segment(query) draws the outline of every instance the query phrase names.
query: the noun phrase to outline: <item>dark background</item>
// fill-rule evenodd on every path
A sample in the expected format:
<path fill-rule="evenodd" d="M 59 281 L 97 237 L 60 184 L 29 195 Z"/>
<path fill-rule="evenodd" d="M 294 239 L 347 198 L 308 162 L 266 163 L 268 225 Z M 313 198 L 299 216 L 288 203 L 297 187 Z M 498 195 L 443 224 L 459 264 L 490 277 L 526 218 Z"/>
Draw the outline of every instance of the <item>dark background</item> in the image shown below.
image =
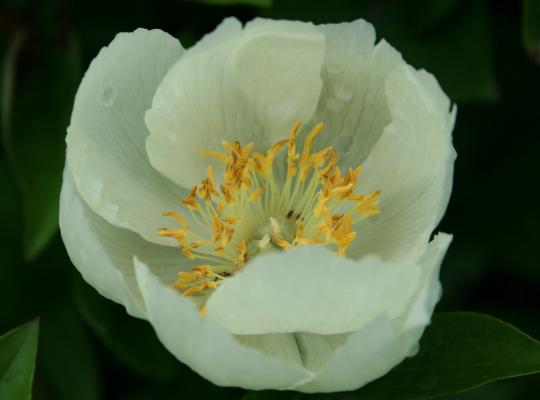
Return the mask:
<path fill-rule="evenodd" d="M 231 1 L 134 0 L 127 2 L 97 0 L 67 1 L 0 0 L 0 110 L 2 138 L 0 160 L 0 334 L 39 315 L 41 327 L 34 395 L 37 400 L 140 400 L 206 397 L 239 399 L 244 391 L 214 387 L 178 363 L 162 347 L 147 324 L 127 316 L 122 308 L 97 295 L 80 277 L 70 263 L 58 233 L 58 201 L 65 150 L 64 139 L 76 88 L 91 59 L 120 32 L 142 27 L 162 29 L 178 37 L 187 48 L 231 14 L 245 21 L 257 16 L 305 20 L 319 23 L 349 21 L 363 17 L 374 24 L 379 38 L 385 37 L 414 66 L 432 71 L 459 110 L 453 139 L 458 153 L 452 199 L 440 229 L 455 235 L 442 270 L 444 293 L 438 311 L 467 310 L 487 313 L 507 321 L 533 336 L 540 339 L 540 198 L 540 15 L 538 1 L 501 1 L 463 0 L 357 1 L 273 0 L 243 0 L 232 6 L 211 4 Z M 538 399 L 540 379 L 534 376 L 491 384 L 450 399 Z"/>

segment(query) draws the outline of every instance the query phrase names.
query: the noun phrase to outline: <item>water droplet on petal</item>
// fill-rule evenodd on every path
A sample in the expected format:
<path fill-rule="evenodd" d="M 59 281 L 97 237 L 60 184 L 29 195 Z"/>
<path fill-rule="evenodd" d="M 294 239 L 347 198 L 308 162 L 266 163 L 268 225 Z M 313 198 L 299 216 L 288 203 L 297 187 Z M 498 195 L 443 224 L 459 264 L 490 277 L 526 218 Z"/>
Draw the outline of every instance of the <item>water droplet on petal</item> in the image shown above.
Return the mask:
<path fill-rule="evenodd" d="M 111 106 L 114 102 L 116 98 L 117 94 L 116 88 L 108 87 L 104 89 L 103 90 L 101 94 L 101 99 L 100 99 L 103 105 L 107 106 Z"/>
<path fill-rule="evenodd" d="M 353 88 L 343 83 L 339 83 L 335 85 L 334 90 L 334 94 L 336 98 L 344 101 L 348 101 L 352 98 L 353 94 Z"/>
<path fill-rule="evenodd" d="M 342 65 L 339 64 L 334 62 L 328 62 L 326 66 L 328 73 L 333 74 L 338 74 L 340 73 L 342 69 Z"/>
<path fill-rule="evenodd" d="M 344 103 L 339 100 L 335 98 L 328 98 L 326 101 L 326 106 L 330 112 L 338 112 L 342 110 L 344 105 Z"/>

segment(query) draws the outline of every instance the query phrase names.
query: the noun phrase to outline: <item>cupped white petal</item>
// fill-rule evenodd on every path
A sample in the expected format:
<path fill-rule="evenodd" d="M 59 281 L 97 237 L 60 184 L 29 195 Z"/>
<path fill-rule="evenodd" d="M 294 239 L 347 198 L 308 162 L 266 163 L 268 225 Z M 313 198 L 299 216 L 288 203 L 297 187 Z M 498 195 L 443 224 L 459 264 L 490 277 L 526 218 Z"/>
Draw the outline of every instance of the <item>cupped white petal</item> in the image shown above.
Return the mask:
<path fill-rule="evenodd" d="M 412 300 L 407 307 L 407 311 L 400 317 L 399 322 L 409 337 L 409 342 L 416 343 L 422 334 L 424 329 L 429 323 L 435 307 L 441 296 L 442 292 L 442 288 L 439 279 L 440 268 L 445 255 L 452 240 L 452 235 L 442 233 L 438 233 L 428 245 L 426 251 L 420 258 L 419 263 L 422 269 L 421 274 L 421 280 L 416 293 Z"/>
<path fill-rule="evenodd" d="M 254 390 L 270 389 L 288 389 L 310 378 L 312 374 L 302 368 L 282 361 L 275 357 L 269 357 L 258 350 L 243 345 L 231 334 L 222 329 L 207 318 L 202 318 L 192 302 L 158 280 L 145 264 L 135 258 L 135 267 L 138 281 L 148 312 L 149 319 L 161 341 L 170 352 L 197 372 L 217 385 L 228 386 L 238 386 Z"/>
<path fill-rule="evenodd" d="M 128 230 L 116 227 L 110 224 L 90 209 L 78 194 L 72 179 L 70 171 L 65 169 L 60 201 L 60 228 L 62 237 L 71 260 L 86 281 L 105 297 L 125 306 L 129 314 L 142 318 L 146 316 L 143 302 L 135 279 L 132 259 L 134 254 L 154 266 L 154 273 L 163 281 L 167 283 L 174 283 L 178 271 L 192 268 L 189 262 L 182 262 L 182 257 L 178 250 L 174 248 L 152 244 L 144 240 L 138 235 Z"/>
<path fill-rule="evenodd" d="M 313 379 L 294 388 L 294 390 L 310 393 L 319 392 L 329 392 L 354 390 L 383 375 L 405 358 L 408 351 L 402 347 L 399 334 L 395 329 L 391 320 L 386 316 L 380 315 L 361 329 L 349 335 L 347 342 L 336 349 L 331 360 L 327 364 Z"/>
<path fill-rule="evenodd" d="M 244 345 L 258 350 L 270 357 L 277 358 L 289 364 L 296 365 L 309 371 L 316 373 L 326 366 L 333 356 L 336 349 L 345 343 L 350 334 L 348 333 L 329 335 L 321 335 L 312 333 L 298 332 L 293 333 L 277 333 L 250 335 L 236 335 L 237 340 Z"/>
<path fill-rule="evenodd" d="M 404 359 L 415 354 L 418 348 L 418 342 L 425 328 L 429 323 L 435 306 L 440 297 L 439 269 L 452 237 L 445 234 L 439 234 L 428 246 L 426 252 L 420 257 L 419 264 L 422 270 L 422 276 L 420 284 L 413 297 L 408 303 L 407 309 L 400 317 L 391 319 L 388 315 L 380 315 L 363 328 L 349 335 L 345 343 L 336 349 L 332 359 L 319 372 L 314 379 L 297 386 L 295 390 L 306 392 L 328 392 L 354 390 L 385 374 Z"/>
<path fill-rule="evenodd" d="M 356 258 L 373 252 L 388 260 L 415 261 L 423 252 L 431 234 L 439 222 L 447 206 L 452 186 L 453 166 L 456 155 L 451 136 L 456 114 L 455 107 L 450 111 L 450 102 L 432 75 L 418 70 L 403 65 L 396 68 L 387 80 L 386 93 L 392 120 L 369 154 L 359 179 L 357 192 L 366 193 L 381 189 L 380 205 L 381 215 L 362 221 L 358 226 L 358 236 L 349 249 L 349 254 Z"/>
<path fill-rule="evenodd" d="M 144 122 L 144 113 L 150 106 L 155 89 L 170 66 L 181 56 L 183 49 L 177 40 L 162 31 L 139 29 L 131 33 L 121 33 L 93 60 L 78 89 L 67 137 L 67 162 L 80 195 L 93 210 L 112 224 L 138 233 L 150 242 L 174 244 L 169 240 L 160 238 L 156 233 L 156 228 L 169 223 L 169 219 L 161 218 L 160 213 L 174 208 L 185 192 L 154 170 L 149 163 L 145 148 L 145 141 L 148 131 Z"/>
<path fill-rule="evenodd" d="M 183 56 L 170 70 L 157 90 L 151 108 L 146 114 L 146 122 L 151 134 L 147 140 L 147 151 L 153 166 L 178 184 L 189 187 L 203 178 L 208 164 L 221 168 L 217 161 L 201 155 L 203 151 L 220 150 L 222 140 L 233 141 L 238 140 L 244 145 L 254 142 L 259 150 L 266 150 L 276 139 L 286 137 L 296 120 L 307 122 L 314 112 L 322 85 L 320 73 L 324 50 L 324 36 L 311 24 L 298 22 L 255 19 L 243 28 L 237 19 L 226 19 L 214 32 L 208 35 L 198 44 L 187 50 Z"/>
<path fill-rule="evenodd" d="M 399 65 L 404 63 L 399 53 L 384 40 L 375 45 L 375 30 L 371 24 L 363 20 L 336 24 L 318 25 L 317 28 L 324 34 L 326 41 L 324 61 L 321 72 L 323 86 L 316 112 L 312 120 L 312 124 L 323 122 L 325 126 L 324 132 L 318 139 L 318 146 L 322 147 L 333 146 L 338 151 L 340 158 L 340 165 L 354 168 L 363 162 L 382 133 L 386 125 L 392 121 L 385 93 L 385 83 L 390 73 Z"/>
<path fill-rule="evenodd" d="M 399 316 L 416 288 L 420 278 L 419 267 L 414 264 L 387 263 L 375 256 L 368 256 L 357 261 L 337 256 L 322 246 L 299 246 L 292 249 L 257 256 L 233 277 L 228 279 L 212 294 L 207 303 L 207 317 L 234 334 L 257 334 L 287 332 L 305 332 L 323 334 L 337 334 L 357 330 L 381 313 L 386 313 L 391 317 Z"/>

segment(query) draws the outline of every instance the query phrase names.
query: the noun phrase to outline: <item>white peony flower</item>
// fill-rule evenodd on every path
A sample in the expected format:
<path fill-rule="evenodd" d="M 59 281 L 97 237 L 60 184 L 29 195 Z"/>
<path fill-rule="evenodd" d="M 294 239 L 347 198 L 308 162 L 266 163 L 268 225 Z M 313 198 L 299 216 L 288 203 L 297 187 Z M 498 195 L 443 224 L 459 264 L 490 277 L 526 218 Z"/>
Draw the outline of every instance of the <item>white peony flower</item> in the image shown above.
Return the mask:
<path fill-rule="evenodd" d="M 229 19 L 187 51 L 172 36 L 157 30 L 119 34 L 92 62 L 78 90 L 67 137 L 67 158 L 61 198 L 60 227 L 70 258 L 86 280 L 104 296 L 125 306 L 131 315 L 148 320 L 169 352 L 215 384 L 256 389 L 291 389 L 304 392 L 325 392 L 355 389 L 379 377 L 417 350 L 418 342 L 440 296 L 439 267 L 452 237 L 442 233 L 429 241 L 446 208 L 451 190 L 455 154 L 450 140 L 456 112 L 432 75 L 409 67 L 384 39 L 375 44 L 374 28 L 364 21 L 326 25 L 257 19 L 243 26 L 235 19 Z"/>

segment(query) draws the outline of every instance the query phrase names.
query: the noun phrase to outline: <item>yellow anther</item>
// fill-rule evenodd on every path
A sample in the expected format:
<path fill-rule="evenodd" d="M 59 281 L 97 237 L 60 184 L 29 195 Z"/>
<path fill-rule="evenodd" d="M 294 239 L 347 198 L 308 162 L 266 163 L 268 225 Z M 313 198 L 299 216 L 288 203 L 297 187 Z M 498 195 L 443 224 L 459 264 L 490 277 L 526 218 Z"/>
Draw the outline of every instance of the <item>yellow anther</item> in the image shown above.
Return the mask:
<path fill-rule="evenodd" d="M 301 125 L 300 122 L 296 122 L 292 130 L 291 131 L 290 136 L 288 142 L 288 153 L 287 160 L 288 166 L 287 173 L 287 177 L 294 177 L 298 170 L 296 163 L 300 156 L 300 155 L 296 153 L 296 139 L 298 131 Z"/>
<path fill-rule="evenodd" d="M 203 151 L 202 150 L 201 155 L 208 157 L 217 159 L 225 163 L 229 160 L 228 159 L 226 155 L 220 152 L 216 151 Z"/>
<path fill-rule="evenodd" d="M 234 153 L 234 149 L 233 145 L 231 145 L 228 141 L 224 140 L 221 143 L 223 147 L 226 151 L 228 153 L 231 155 Z"/>
<path fill-rule="evenodd" d="M 300 166 L 302 167 L 301 180 L 304 180 L 309 170 L 310 166 L 310 153 L 312 146 L 313 148 L 313 143 L 317 135 L 323 130 L 324 124 L 319 122 L 312 130 L 305 139 L 302 154 L 300 161 Z"/>
<path fill-rule="evenodd" d="M 173 217 L 184 229 L 188 229 L 190 227 L 189 226 L 185 218 L 180 214 L 172 211 L 170 211 L 162 213 L 162 216 L 171 217 Z"/>
<path fill-rule="evenodd" d="M 181 248 L 182 253 L 188 258 L 193 259 L 195 258 L 195 255 L 193 254 L 193 250 L 198 248 L 202 246 L 203 242 L 200 240 L 193 242 L 189 244 L 184 244 Z"/>
<path fill-rule="evenodd" d="M 304 231 L 305 227 L 303 222 L 301 220 L 297 220 L 296 222 L 296 226 L 295 237 L 292 244 L 294 246 L 298 244 L 304 244 L 306 243 L 302 243 L 307 239 L 305 238 L 304 237 Z"/>
<path fill-rule="evenodd" d="M 378 208 L 378 198 L 381 192 L 380 191 L 376 191 L 368 195 L 362 196 L 357 195 L 350 200 L 358 202 L 355 208 L 355 212 L 356 212 L 365 218 L 376 215 L 380 214 L 381 210 Z"/>
<path fill-rule="evenodd" d="M 205 281 L 199 285 L 191 287 L 182 293 L 183 296 L 190 296 L 197 293 L 207 290 L 211 289 L 215 289 L 217 287 L 217 283 L 213 281 Z"/>
<path fill-rule="evenodd" d="M 200 280 L 201 278 L 215 275 L 210 265 L 200 265 L 193 267 L 191 272 L 182 271 L 178 273 L 178 279 L 173 286 L 179 289 L 186 287 L 186 285 L 192 282 Z"/>
<path fill-rule="evenodd" d="M 315 126 L 305 139 L 305 143 L 304 145 L 309 148 L 312 148 L 314 140 L 324 127 L 324 123 L 321 122 L 315 125 Z"/>
<path fill-rule="evenodd" d="M 320 176 L 325 177 L 329 174 L 330 174 L 334 167 L 337 159 L 337 155 L 336 151 L 332 148 L 330 148 L 329 151 L 328 158 L 328 162 L 327 164 L 319 173 Z"/>
<path fill-rule="evenodd" d="M 181 246 L 184 246 L 186 242 L 186 233 L 187 232 L 182 229 L 173 229 L 162 228 L 158 229 L 158 235 L 162 237 L 169 237 L 174 238 L 178 241 Z"/>
<path fill-rule="evenodd" d="M 270 157 L 271 154 L 272 156 L 276 155 L 283 146 L 287 145 L 289 141 L 288 139 L 284 139 L 279 141 L 272 146 L 271 146 L 267 152 L 267 153 Z"/>
<path fill-rule="evenodd" d="M 222 246 L 224 246 L 225 247 L 230 241 L 234 233 L 234 229 L 227 227 L 225 227 L 222 234 L 221 241 Z"/>
<path fill-rule="evenodd" d="M 353 225 L 362 219 L 381 213 L 378 205 L 379 191 L 368 194 L 354 194 L 361 166 L 341 169 L 337 164 L 338 154 L 331 146 L 312 153 L 315 141 L 324 129 L 323 123 L 316 124 L 304 139 L 301 154 L 297 153 L 297 141 L 301 125 L 298 121 L 293 127 L 287 139 L 277 141 L 264 152 L 254 152 L 254 142 L 243 147 L 239 141 L 222 141 L 223 151 L 203 151 L 203 155 L 216 159 L 224 163 L 218 186 L 212 166 L 208 167 L 206 177 L 197 185 L 191 188 L 188 195 L 181 202 L 192 214 L 193 221 L 189 224 L 198 227 L 197 231 L 190 232 L 186 218 L 172 210 L 162 214 L 177 221 L 181 229 L 162 228 L 158 232 L 159 236 L 175 238 L 184 256 L 193 259 L 199 258 L 211 263 L 198 265 L 189 272 L 180 272 L 174 286 L 186 296 L 197 295 L 206 295 L 228 277 L 243 267 L 249 260 L 248 247 L 255 255 L 279 247 L 285 250 L 298 245 L 324 244 L 336 249 L 338 255 L 344 255 L 357 234 Z M 272 168 L 275 161 L 286 162 L 286 178 L 281 175 L 281 167 L 277 172 Z M 278 152 L 286 147 L 288 151 L 284 158 L 277 158 Z M 200 310 L 201 317 L 207 313 L 204 305 Z"/>
<path fill-rule="evenodd" d="M 197 186 L 195 186 L 191 188 L 189 195 L 185 198 L 181 200 L 182 204 L 186 205 L 189 209 L 195 210 L 199 210 L 201 207 L 199 203 L 197 202 L 195 197 L 197 193 Z"/>
<path fill-rule="evenodd" d="M 319 216 L 323 215 L 323 213 L 327 206 L 328 200 L 329 202 L 329 197 L 324 195 L 323 193 L 320 193 L 318 202 L 316 204 L 313 210 L 313 212 L 315 216 Z"/>
<path fill-rule="evenodd" d="M 234 262 L 235 267 L 242 267 L 245 263 L 247 260 L 248 255 L 247 250 L 247 240 L 241 240 L 237 246 L 237 251 L 238 249 L 239 253 Z"/>
<path fill-rule="evenodd" d="M 221 217 L 222 221 L 223 221 L 226 223 L 233 225 L 238 223 L 240 219 L 240 217 L 238 216 L 231 216 L 227 217 Z"/>
<path fill-rule="evenodd" d="M 279 233 L 274 230 L 272 230 L 271 233 L 273 239 L 277 244 L 279 246 L 284 249 L 287 249 L 291 247 L 291 244 L 284 239 Z"/>
<path fill-rule="evenodd" d="M 265 190 L 264 188 L 258 188 L 250 193 L 249 198 L 250 201 L 254 201 L 261 197 Z"/>
<path fill-rule="evenodd" d="M 356 232 L 352 228 L 352 214 L 348 214 L 342 217 L 337 225 L 334 230 L 331 234 L 331 240 L 338 245 L 338 255 L 343 256 L 351 242 L 353 241 L 356 236 Z"/>

